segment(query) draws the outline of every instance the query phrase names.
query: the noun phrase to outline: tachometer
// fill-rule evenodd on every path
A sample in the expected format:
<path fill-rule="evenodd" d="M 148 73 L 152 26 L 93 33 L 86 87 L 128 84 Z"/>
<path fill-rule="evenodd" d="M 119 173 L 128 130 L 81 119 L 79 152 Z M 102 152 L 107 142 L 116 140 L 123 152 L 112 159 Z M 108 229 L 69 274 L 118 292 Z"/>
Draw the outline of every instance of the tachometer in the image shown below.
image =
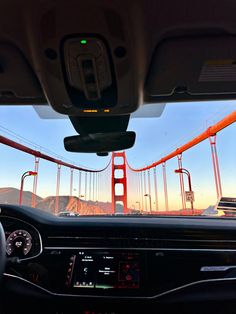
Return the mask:
<path fill-rule="evenodd" d="M 6 246 L 6 251 L 9 256 L 13 255 L 19 257 L 26 256 L 30 251 L 32 247 L 32 238 L 30 234 L 27 231 L 23 230 L 17 230 L 13 232 L 12 232 L 7 239 Z"/>

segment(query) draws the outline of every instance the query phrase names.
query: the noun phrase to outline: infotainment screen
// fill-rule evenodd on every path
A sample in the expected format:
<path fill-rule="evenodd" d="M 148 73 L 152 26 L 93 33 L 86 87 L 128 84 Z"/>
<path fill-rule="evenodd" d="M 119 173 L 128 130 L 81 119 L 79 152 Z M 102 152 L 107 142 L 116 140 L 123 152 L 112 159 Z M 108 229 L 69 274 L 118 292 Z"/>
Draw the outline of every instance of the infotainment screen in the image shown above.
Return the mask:
<path fill-rule="evenodd" d="M 76 264 L 74 270 L 74 282 L 73 286 L 76 288 L 89 288 L 112 289 L 116 288 L 137 289 L 140 287 L 140 258 L 139 253 L 128 252 L 104 251 L 94 251 L 87 250 L 83 251 L 79 251 L 76 257 Z"/>

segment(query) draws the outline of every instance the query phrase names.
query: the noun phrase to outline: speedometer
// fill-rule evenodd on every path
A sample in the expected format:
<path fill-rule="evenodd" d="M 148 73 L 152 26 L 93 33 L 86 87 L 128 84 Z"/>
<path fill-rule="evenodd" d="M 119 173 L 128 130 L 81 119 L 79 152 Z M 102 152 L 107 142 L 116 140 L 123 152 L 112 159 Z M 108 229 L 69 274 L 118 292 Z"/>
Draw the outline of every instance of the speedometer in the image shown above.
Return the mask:
<path fill-rule="evenodd" d="M 30 251 L 32 247 L 32 238 L 28 231 L 22 230 L 17 230 L 13 232 L 12 232 L 7 239 L 6 244 L 6 251 L 9 256 L 13 255 L 19 257 L 26 256 Z"/>

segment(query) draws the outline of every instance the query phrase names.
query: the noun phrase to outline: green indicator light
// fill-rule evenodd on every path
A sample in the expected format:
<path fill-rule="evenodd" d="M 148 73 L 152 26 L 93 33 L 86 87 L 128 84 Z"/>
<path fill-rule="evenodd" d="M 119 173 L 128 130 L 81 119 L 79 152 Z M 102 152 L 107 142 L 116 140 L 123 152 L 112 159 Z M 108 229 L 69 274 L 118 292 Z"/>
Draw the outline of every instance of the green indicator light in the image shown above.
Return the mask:
<path fill-rule="evenodd" d="M 86 45 L 87 44 L 87 40 L 83 39 L 79 42 L 83 45 Z"/>

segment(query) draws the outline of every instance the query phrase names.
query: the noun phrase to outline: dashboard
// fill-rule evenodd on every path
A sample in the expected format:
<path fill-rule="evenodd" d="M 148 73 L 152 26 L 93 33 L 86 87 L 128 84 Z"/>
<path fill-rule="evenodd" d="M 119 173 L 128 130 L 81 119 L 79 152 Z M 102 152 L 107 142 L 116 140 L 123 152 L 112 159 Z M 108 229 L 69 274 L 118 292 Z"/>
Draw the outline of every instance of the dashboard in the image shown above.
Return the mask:
<path fill-rule="evenodd" d="M 14 295 L 16 300 L 21 304 L 25 298 L 48 305 L 49 300 L 56 299 L 58 303 L 49 303 L 55 307 L 59 306 L 61 310 L 67 303 L 65 313 L 72 304 L 77 304 L 78 313 L 127 313 L 141 313 L 148 308 L 150 313 L 156 313 L 157 308 L 165 305 L 165 309 L 172 308 L 175 304 L 184 305 L 182 312 L 189 312 L 189 306 L 197 302 L 198 306 L 203 302 L 213 302 L 212 311 L 219 302 L 227 300 L 232 305 L 236 300 L 236 223 L 231 219 L 197 218 L 187 218 L 105 217 L 89 217 L 69 218 L 55 217 L 42 211 L 25 207 L 2 205 L 0 219 L 4 229 L 6 238 L 6 245 L 7 265 L 4 277 L 6 300 Z M 199 308 L 194 307 L 197 313 Z M 95 312 L 98 307 L 100 312 Z"/>

